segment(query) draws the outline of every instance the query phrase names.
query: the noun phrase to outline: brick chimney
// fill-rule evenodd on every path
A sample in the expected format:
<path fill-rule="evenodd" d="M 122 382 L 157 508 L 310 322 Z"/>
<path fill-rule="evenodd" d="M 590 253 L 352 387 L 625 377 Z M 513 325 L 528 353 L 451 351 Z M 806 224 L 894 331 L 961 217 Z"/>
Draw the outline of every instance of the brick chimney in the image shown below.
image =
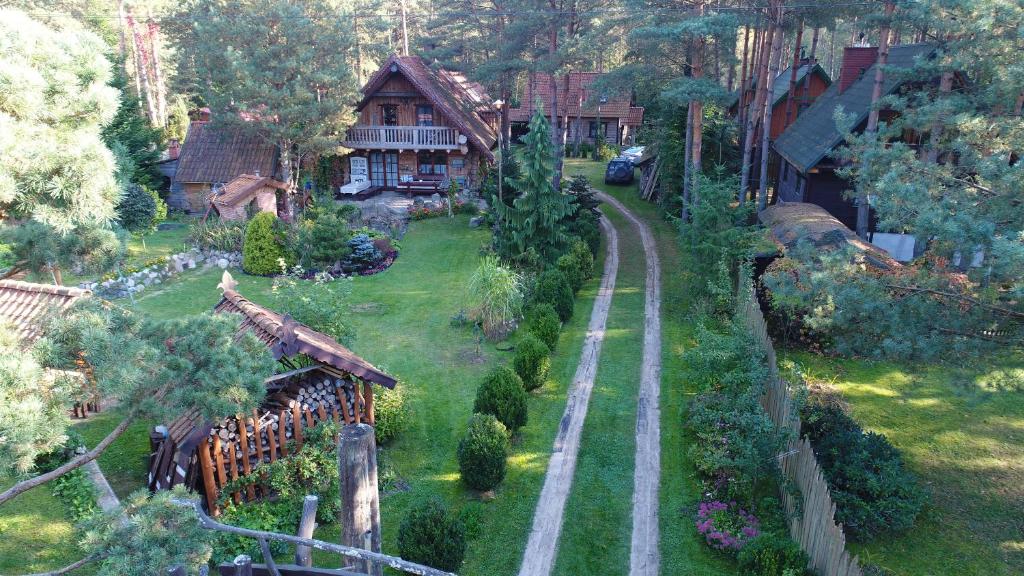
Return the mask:
<path fill-rule="evenodd" d="M 207 107 L 204 107 L 192 110 L 189 114 L 190 120 L 195 121 L 202 121 L 206 122 L 211 120 L 211 110 Z"/>
<path fill-rule="evenodd" d="M 840 72 L 839 83 L 839 92 L 842 93 L 851 85 L 861 78 L 866 70 L 876 63 L 878 52 L 878 47 L 869 47 L 853 46 L 844 48 L 843 60 Z"/>
<path fill-rule="evenodd" d="M 170 139 L 168 143 L 167 154 L 169 159 L 175 159 L 179 157 L 180 151 L 180 143 L 178 139 Z"/>

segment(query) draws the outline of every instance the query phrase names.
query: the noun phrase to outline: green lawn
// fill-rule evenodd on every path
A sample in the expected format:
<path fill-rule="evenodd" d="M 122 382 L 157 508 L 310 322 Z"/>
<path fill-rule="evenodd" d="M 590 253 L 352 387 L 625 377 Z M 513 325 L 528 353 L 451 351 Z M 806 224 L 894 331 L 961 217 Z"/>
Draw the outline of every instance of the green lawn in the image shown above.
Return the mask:
<path fill-rule="evenodd" d="M 659 206 L 637 198 L 636 185 L 620 186 L 603 184 L 604 164 L 586 160 L 568 159 L 566 163 L 566 177 L 579 173 L 586 175 L 594 185 L 616 197 L 650 226 L 656 240 L 662 269 L 662 319 L 661 462 L 662 471 L 660 495 L 661 573 L 668 575 L 724 575 L 736 573 L 731 563 L 715 554 L 698 539 L 692 520 L 692 510 L 700 496 L 694 470 L 686 454 L 690 440 L 684 433 L 683 413 L 694 391 L 683 379 L 682 352 L 692 344 L 693 327 L 690 321 L 690 283 L 695 279 L 689 274 L 685 255 L 680 251 L 675 227 L 663 218 Z M 606 484 L 625 491 L 625 503 L 598 502 L 586 503 L 590 507 L 610 506 L 625 511 L 607 515 L 607 520 L 618 519 L 622 525 L 603 528 L 615 536 L 615 542 L 595 539 L 589 543 L 578 539 L 571 550 L 561 549 L 559 563 L 572 562 L 579 566 L 599 566 L 585 561 L 588 545 L 594 546 L 602 557 L 614 549 L 616 556 L 608 556 L 609 565 L 621 568 L 607 573 L 624 573 L 621 567 L 628 564 L 632 487 L 636 380 L 639 376 L 639 367 L 633 369 L 633 380 L 617 384 L 618 391 L 631 390 L 629 401 L 634 408 L 619 425 L 628 442 L 628 449 L 614 462 L 607 463 L 616 468 L 614 481 Z M 619 289 L 625 289 L 627 281 L 636 287 L 635 293 L 617 293 L 610 312 L 615 316 L 618 306 L 633 310 L 633 332 L 626 339 L 632 339 L 630 355 L 639 363 L 642 341 L 640 328 L 643 312 L 643 280 L 642 259 L 630 254 L 640 255 L 641 247 L 632 227 L 619 219 L 614 219 L 620 233 L 621 251 Z M 600 431 L 590 431 L 591 424 L 603 418 L 592 403 L 583 440 L 601 437 Z M 606 340 L 598 377 L 606 367 L 607 354 L 619 356 L 623 351 L 608 348 L 610 341 Z M 611 481 L 613 473 L 609 470 L 600 472 Z M 587 569 L 577 573 L 595 573 Z M 639 269 L 633 272 L 633 261 Z M 619 367 L 608 367 L 617 372 Z"/>
<path fill-rule="evenodd" d="M 155 423 L 143 420 L 134 422 L 97 460 L 100 467 L 116 495 L 123 499 L 136 490 L 145 487 L 148 473 L 149 441 L 149 431 Z M 98 414 L 90 414 L 88 419 L 75 422 L 74 427 L 84 438 L 88 447 L 93 447 L 107 435 L 123 418 L 124 412 L 117 408 L 112 408 Z"/>
<path fill-rule="evenodd" d="M 0 574 L 25 574 L 57 569 L 80 559 L 83 555 L 77 546 L 77 536 L 74 527 L 65 514 L 65 507 L 50 491 L 49 486 L 40 486 L 22 494 L 0 507 Z M 0 491 L 14 484 L 12 480 L 0 479 Z M 79 573 L 86 574 L 92 571 L 84 569 Z"/>
<path fill-rule="evenodd" d="M 355 330 L 354 351 L 399 378 L 411 410 L 411 426 L 386 451 L 386 458 L 408 489 L 381 498 L 385 552 L 397 554 L 395 543 L 397 527 L 407 507 L 419 497 L 439 494 L 467 519 L 471 539 L 463 574 L 513 574 L 518 569 L 568 387 L 576 367 L 598 282 L 591 280 L 578 297 L 576 314 L 563 331 L 548 384 L 530 396 L 529 421 L 515 440 L 506 479 L 497 489 L 494 501 L 484 502 L 460 484 L 455 449 L 471 414 L 476 387 L 484 372 L 499 362 L 507 362 L 511 355 L 485 343 L 479 355 L 471 328 L 450 326 L 450 318 L 464 308 L 467 281 L 478 263 L 480 246 L 488 241 L 488 231 L 469 229 L 467 216 L 452 220 L 441 218 L 412 223 L 399 258 L 389 270 L 378 275 L 355 278 L 352 295 L 352 325 Z M 139 309 L 154 317 L 171 317 L 209 310 L 219 300 L 220 269 L 187 273 L 143 295 L 135 301 Z M 258 302 L 268 305 L 270 280 L 236 273 L 240 292 Z M 316 536 L 337 542 L 338 526 L 321 526 Z M 317 557 L 318 566 L 338 565 L 337 557 L 326 555 Z"/>
<path fill-rule="evenodd" d="M 800 363 L 811 381 L 826 382 L 842 391 L 857 421 L 870 430 L 885 434 L 903 453 L 908 463 L 932 498 L 911 532 L 898 537 L 885 537 L 867 545 L 851 546 L 863 560 L 879 564 L 902 576 L 929 576 L 939 574 L 998 576 L 1024 573 L 1024 363 L 1024 356 L 1007 354 L 983 359 L 967 365 L 923 365 L 827 358 L 794 351 L 785 356 Z"/>

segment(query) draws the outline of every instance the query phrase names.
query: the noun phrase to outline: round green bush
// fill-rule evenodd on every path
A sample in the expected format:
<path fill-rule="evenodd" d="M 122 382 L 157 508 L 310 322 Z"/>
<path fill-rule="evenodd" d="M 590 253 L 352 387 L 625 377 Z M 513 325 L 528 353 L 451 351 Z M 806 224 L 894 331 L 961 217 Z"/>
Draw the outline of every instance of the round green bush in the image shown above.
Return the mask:
<path fill-rule="evenodd" d="M 374 386 L 374 428 L 377 445 L 384 445 L 390 443 L 406 426 L 408 419 L 408 410 L 404 401 L 404 395 L 400 388 L 390 389 Z"/>
<path fill-rule="evenodd" d="M 582 240 L 577 239 L 572 243 L 570 251 L 558 258 L 556 266 L 565 276 L 574 292 L 578 292 L 587 279 L 591 278 L 593 274 L 594 258 L 590 250 Z"/>
<path fill-rule="evenodd" d="M 504 366 L 498 366 L 489 373 L 478 388 L 474 406 L 475 413 L 494 415 L 510 432 L 514 432 L 527 423 L 527 394 L 521 379 L 513 370 Z"/>
<path fill-rule="evenodd" d="M 155 226 L 158 208 L 154 195 L 146 188 L 137 184 L 130 184 L 124 188 L 124 192 L 116 207 L 119 224 L 127 230 L 133 232 L 139 232 L 151 229 Z M 166 206 L 163 214 L 166 216 Z"/>
<path fill-rule="evenodd" d="M 527 330 L 541 341 L 552 351 L 556 350 L 561 324 L 557 313 L 552 305 L 548 303 L 542 303 L 532 307 L 527 317 Z"/>
<path fill-rule="evenodd" d="M 466 549 L 465 529 L 462 522 L 457 516 L 450 514 L 444 503 L 437 496 L 414 504 L 406 514 L 399 526 L 397 541 L 399 552 L 403 559 L 446 571 L 455 572 L 461 567 Z"/>
<path fill-rule="evenodd" d="M 522 380 L 524 386 L 527 391 L 531 391 L 543 385 L 547 377 L 550 365 L 549 355 L 551 351 L 541 340 L 531 333 L 527 333 L 516 345 L 513 360 L 513 368 Z"/>
<path fill-rule="evenodd" d="M 739 567 L 742 573 L 747 576 L 784 576 L 788 573 L 801 575 L 805 573 L 808 562 L 808 556 L 800 549 L 798 544 L 787 536 L 774 533 L 763 533 L 749 542 L 739 551 L 738 558 Z"/>
<path fill-rule="evenodd" d="M 284 260 L 287 266 L 292 263 L 285 245 L 285 235 L 279 224 L 275 215 L 269 212 L 260 212 L 251 219 L 247 225 L 243 247 L 243 256 L 242 267 L 245 272 L 256 275 L 269 275 L 282 272 L 280 261 Z"/>
<path fill-rule="evenodd" d="M 468 428 L 457 449 L 457 453 L 461 475 L 464 482 L 473 489 L 484 491 L 492 489 L 502 481 L 506 472 L 506 460 L 508 449 L 508 432 L 504 425 L 491 414 L 473 414 Z"/>
<path fill-rule="evenodd" d="M 562 322 L 567 322 L 573 316 L 574 298 L 572 288 L 563 273 L 558 270 L 548 270 L 541 274 L 538 279 L 533 299 L 535 304 L 548 303 L 553 306 Z"/>

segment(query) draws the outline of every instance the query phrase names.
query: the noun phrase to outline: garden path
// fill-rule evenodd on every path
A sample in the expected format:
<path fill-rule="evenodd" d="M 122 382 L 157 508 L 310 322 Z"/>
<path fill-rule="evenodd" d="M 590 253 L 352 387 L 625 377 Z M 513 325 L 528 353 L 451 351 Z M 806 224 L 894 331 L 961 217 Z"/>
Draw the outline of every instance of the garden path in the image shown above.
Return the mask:
<path fill-rule="evenodd" d="M 96 460 L 92 460 L 84 465 L 86 471 L 97 491 L 97 503 L 103 512 L 110 512 L 117 509 L 120 505 L 120 502 L 100 468 Z"/>
<path fill-rule="evenodd" d="M 567 500 L 572 486 L 583 425 L 594 382 L 608 315 L 614 290 L 619 258 L 617 231 L 607 218 L 601 217 L 600 224 L 607 238 L 605 264 L 599 290 L 594 303 L 580 359 L 555 440 L 541 493 L 535 510 L 533 523 L 518 576 L 548 576 L 553 568 Z"/>
<path fill-rule="evenodd" d="M 636 435 L 636 451 L 634 473 L 633 518 L 629 576 L 658 576 L 660 565 L 659 540 L 660 429 L 661 341 L 660 308 L 660 264 L 654 239 L 649 227 L 616 199 L 602 192 L 599 199 L 615 208 L 634 225 L 639 233 L 644 250 L 646 267 L 643 360 L 637 410 Z"/>

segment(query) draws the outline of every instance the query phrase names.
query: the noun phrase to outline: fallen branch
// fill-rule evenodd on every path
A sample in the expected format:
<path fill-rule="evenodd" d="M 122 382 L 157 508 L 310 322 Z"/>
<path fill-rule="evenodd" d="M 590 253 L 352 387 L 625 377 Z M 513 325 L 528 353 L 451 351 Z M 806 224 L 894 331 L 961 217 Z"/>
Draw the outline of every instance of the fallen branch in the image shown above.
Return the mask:
<path fill-rule="evenodd" d="M 198 501 L 176 498 L 172 498 L 171 502 L 177 505 L 194 509 L 202 527 L 211 530 L 230 533 L 252 538 L 279 541 L 295 545 L 300 545 L 345 556 L 350 558 L 374 563 L 419 576 L 455 576 L 454 574 L 391 556 L 362 549 L 340 545 L 318 540 L 277 533 L 249 529 L 223 524 L 212 519 L 201 507 Z"/>
<path fill-rule="evenodd" d="M 57 570 L 48 572 L 30 574 L 26 576 L 59 576 L 68 573 L 94 561 L 101 559 L 104 556 L 98 555 L 91 555 L 84 558 Z"/>
<path fill-rule="evenodd" d="M 92 449 L 81 455 L 68 461 L 63 465 L 51 471 L 17 483 L 0 495 L 0 505 L 25 492 L 46 483 L 80 467 L 97 458 L 119 437 L 123 434 L 136 418 L 136 414 L 132 413 L 127 416 L 99 443 Z"/>
<path fill-rule="evenodd" d="M 1024 313 L 1009 309 L 985 303 L 971 297 L 949 292 L 942 291 L 928 288 L 890 284 L 885 284 L 886 287 L 893 289 L 919 293 L 926 293 L 970 303 L 1001 314 L 1020 319 L 1024 319 Z"/>

